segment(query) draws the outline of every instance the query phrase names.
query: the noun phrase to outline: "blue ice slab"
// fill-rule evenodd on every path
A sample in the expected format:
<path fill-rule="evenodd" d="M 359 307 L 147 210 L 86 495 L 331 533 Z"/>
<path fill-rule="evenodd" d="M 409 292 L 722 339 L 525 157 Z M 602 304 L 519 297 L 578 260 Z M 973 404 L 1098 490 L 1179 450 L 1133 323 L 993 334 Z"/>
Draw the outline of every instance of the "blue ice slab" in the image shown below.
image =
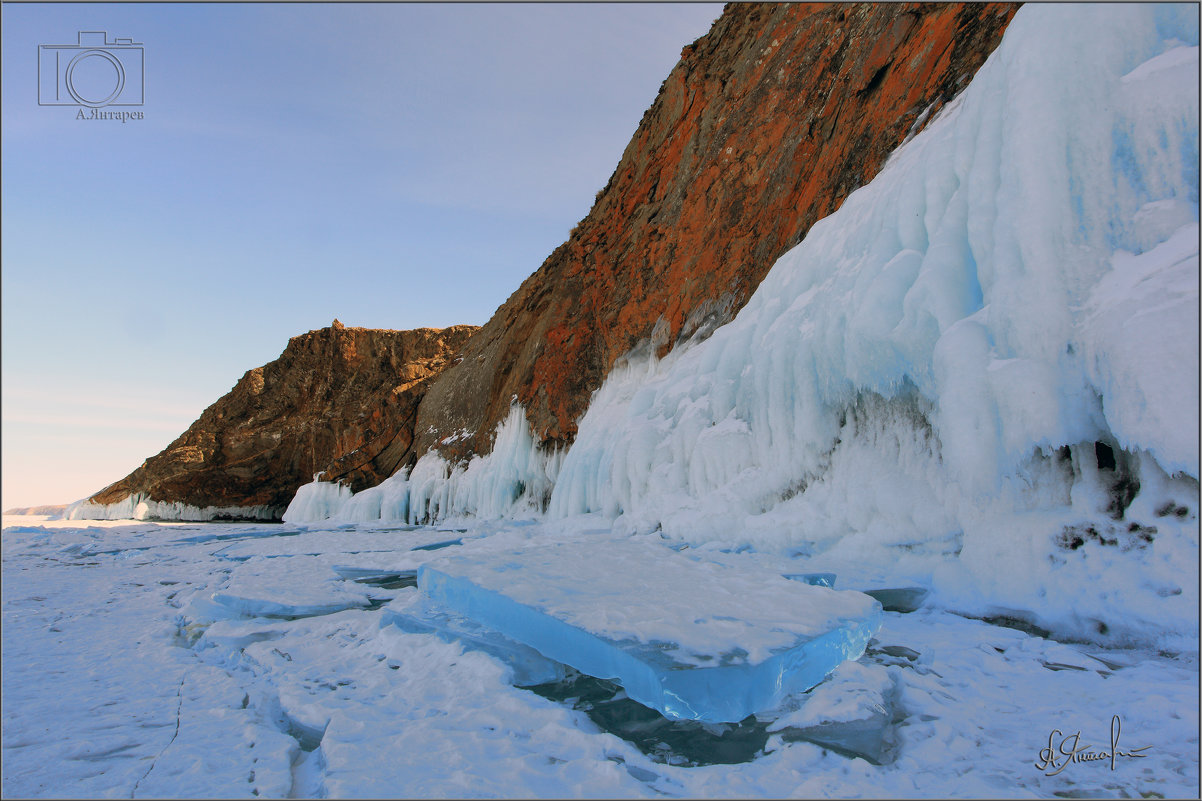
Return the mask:
<path fill-rule="evenodd" d="M 695 560 L 664 547 L 622 541 L 596 544 L 564 543 L 515 552 L 456 556 L 418 568 L 418 587 L 429 600 L 587 674 L 620 683 L 631 698 L 671 718 L 736 723 L 757 712 L 778 707 L 788 695 L 809 690 L 846 659 L 857 659 L 880 624 L 880 604 L 859 592 L 833 590 L 737 567 Z"/>
<path fill-rule="evenodd" d="M 487 653 L 505 662 L 513 671 L 512 683 L 520 688 L 564 680 L 566 671 L 563 665 L 548 659 L 532 648 L 489 629 L 474 621 L 455 614 L 414 594 L 395 600 L 382 611 L 381 626 L 390 625 L 411 633 L 431 633 L 448 642 L 458 642 L 465 647 Z"/>

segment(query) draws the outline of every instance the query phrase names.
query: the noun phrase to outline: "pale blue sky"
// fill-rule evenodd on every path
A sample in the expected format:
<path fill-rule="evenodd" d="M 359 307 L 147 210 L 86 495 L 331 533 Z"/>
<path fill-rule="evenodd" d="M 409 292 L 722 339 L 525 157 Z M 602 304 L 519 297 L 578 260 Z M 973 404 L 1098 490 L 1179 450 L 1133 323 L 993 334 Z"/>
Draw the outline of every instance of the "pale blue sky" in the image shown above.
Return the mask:
<path fill-rule="evenodd" d="M 2 314 L 3 507 L 74 501 L 119 478 L 165 446 L 247 370 L 276 358 L 290 337 L 338 319 L 350 326 L 405 328 L 484 322 L 585 215 L 685 44 L 702 35 L 721 12 L 720 4 L 57 4 L 5 5 L 3 13 Z M 78 107 L 38 106 L 38 45 L 74 43 L 81 29 L 132 39 L 145 47 L 145 100 L 142 121 L 77 120 Z"/>

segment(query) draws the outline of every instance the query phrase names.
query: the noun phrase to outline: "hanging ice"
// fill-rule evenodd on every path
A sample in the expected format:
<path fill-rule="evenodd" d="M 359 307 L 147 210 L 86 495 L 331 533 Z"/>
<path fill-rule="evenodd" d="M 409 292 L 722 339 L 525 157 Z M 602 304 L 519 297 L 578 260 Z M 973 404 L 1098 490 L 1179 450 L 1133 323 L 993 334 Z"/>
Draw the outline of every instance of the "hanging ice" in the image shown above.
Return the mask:
<path fill-rule="evenodd" d="M 779 260 L 735 320 L 695 347 L 614 370 L 595 396 L 558 474 L 549 512 L 556 516 L 599 511 L 639 531 L 662 530 L 687 539 L 722 539 L 785 498 L 806 511 L 791 518 L 823 522 L 837 533 L 863 532 L 882 520 L 904 521 L 914 542 L 961 528 L 981 509 L 988 508 L 1035 451 L 1103 440 L 1151 454 L 1166 473 L 1198 471 L 1197 324 L 1198 151 L 1197 12 L 1184 6 L 1047 7 L 1024 8 L 964 94 L 834 213 L 813 226 L 803 242 Z M 1042 501 L 1022 498 L 1013 505 L 1029 509 Z"/>
<path fill-rule="evenodd" d="M 621 683 L 631 698 L 672 718 L 735 723 L 756 712 L 778 706 L 788 694 L 812 688 L 843 661 L 858 658 L 880 623 L 880 605 L 862 593 L 832 590 L 733 566 L 697 561 L 653 542 L 620 541 L 568 542 L 526 550 L 458 556 L 423 566 L 418 573 L 419 588 L 432 601 L 500 632 L 582 672 Z"/>

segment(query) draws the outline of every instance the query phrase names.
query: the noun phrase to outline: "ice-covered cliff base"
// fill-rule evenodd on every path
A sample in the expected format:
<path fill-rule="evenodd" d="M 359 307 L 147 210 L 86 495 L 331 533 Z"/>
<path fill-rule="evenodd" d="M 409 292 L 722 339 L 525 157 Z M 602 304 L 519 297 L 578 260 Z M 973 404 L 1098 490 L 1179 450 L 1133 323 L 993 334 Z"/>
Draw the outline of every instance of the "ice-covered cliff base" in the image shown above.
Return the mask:
<path fill-rule="evenodd" d="M 740 547 L 806 558 L 810 569 L 833 570 L 851 582 L 884 577 L 931 586 L 933 602 L 971 613 L 1022 615 L 1070 636 L 1198 649 L 1198 8 L 1190 5 L 1032 5 L 1020 10 L 1000 46 L 958 99 L 776 265 L 737 318 L 705 340 L 656 359 L 631 359 L 615 368 L 594 398 L 567 453 L 541 454 L 517 410 L 500 428 L 493 453 L 453 467 L 428 454 L 411 471 L 357 496 L 316 485 L 301 489 L 285 520 L 547 516 L 603 515 L 617 532 L 655 532 L 700 548 Z"/>
<path fill-rule="evenodd" d="M 186 503 L 157 501 L 136 493 L 114 504 L 96 504 L 81 500 L 69 505 L 62 514 L 62 520 L 147 520 L 200 522 L 205 521 L 278 521 L 279 507 L 261 506 L 211 506 L 199 507 Z"/>

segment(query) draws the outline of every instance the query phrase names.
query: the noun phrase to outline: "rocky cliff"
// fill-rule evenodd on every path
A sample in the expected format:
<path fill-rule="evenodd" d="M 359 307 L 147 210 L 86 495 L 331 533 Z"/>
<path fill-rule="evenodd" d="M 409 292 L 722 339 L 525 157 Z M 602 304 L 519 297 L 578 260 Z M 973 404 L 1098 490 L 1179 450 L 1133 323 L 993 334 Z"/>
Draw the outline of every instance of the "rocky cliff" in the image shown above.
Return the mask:
<path fill-rule="evenodd" d="M 471 326 L 403 331 L 346 328 L 335 319 L 334 325 L 292 338 L 278 360 L 247 372 L 232 390 L 207 409 L 179 438 L 128 476 L 88 499 L 95 504 L 117 504 L 132 495 L 161 502 L 197 507 L 266 507 L 267 516 L 279 517 L 297 489 L 319 471 L 358 490 L 378 483 L 411 457 L 417 408 L 432 379 L 440 373 L 477 327 Z"/>
<path fill-rule="evenodd" d="M 491 451 L 494 432 L 515 399 L 522 404 L 538 442 L 559 447 L 571 441 L 592 394 L 618 359 L 639 349 L 667 350 L 690 337 L 703 337 L 739 311 L 777 258 L 881 169 L 890 152 L 919 129 L 966 84 L 999 42 L 1016 4 L 729 4 L 708 34 L 687 47 L 643 117 L 617 167 L 586 217 L 483 327 L 395 332 L 334 327 L 295 337 L 278 361 L 250 372 L 167 449 L 89 500 L 108 505 L 134 496 L 199 507 L 266 507 L 277 517 L 300 485 L 320 471 L 357 489 L 373 485 L 434 447 L 453 460 Z"/>
<path fill-rule="evenodd" d="M 1018 6 L 1011 4 L 888 4 L 729 4 L 708 34 L 685 48 L 588 215 L 467 344 L 462 361 L 438 376 L 419 408 L 417 454 L 438 447 L 450 459 L 489 451 L 496 424 L 505 417 L 514 397 L 523 404 L 537 439 L 552 444 L 569 443 L 594 391 L 617 360 L 638 346 L 665 349 L 733 318 L 779 256 L 881 169 L 888 154 L 963 88 L 996 45 Z M 464 431 L 470 434 L 444 446 L 439 440 Z"/>

